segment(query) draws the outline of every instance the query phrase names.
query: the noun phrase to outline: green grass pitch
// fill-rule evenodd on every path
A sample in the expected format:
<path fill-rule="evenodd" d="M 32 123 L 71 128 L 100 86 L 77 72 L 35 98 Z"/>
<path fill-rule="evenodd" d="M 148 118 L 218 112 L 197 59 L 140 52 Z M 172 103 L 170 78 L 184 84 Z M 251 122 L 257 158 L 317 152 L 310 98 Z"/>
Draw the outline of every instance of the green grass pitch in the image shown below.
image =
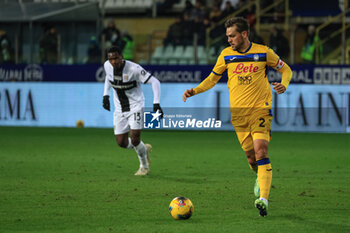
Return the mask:
<path fill-rule="evenodd" d="M 273 169 L 273 177 L 268 217 L 261 218 L 253 205 L 255 198 L 253 192 L 255 176 L 249 168 L 245 157 L 233 132 L 193 131 L 143 131 L 142 140 L 153 145 L 151 173 L 148 177 L 136 177 L 132 174 L 138 169 L 138 160 L 135 151 L 118 148 L 115 142 L 112 129 L 38 128 L 14 127 L 0 127 L 0 232 L 70 233 L 127 232 L 137 233 L 206 232 L 256 232 L 283 233 L 318 232 L 350 232 L 350 134 L 282 133 L 273 133 L 273 139 L 270 144 L 269 153 Z M 183 221 L 173 220 L 168 212 L 168 204 L 175 196 L 185 196 L 191 199 L 194 205 L 194 213 L 190 220 Z"/>

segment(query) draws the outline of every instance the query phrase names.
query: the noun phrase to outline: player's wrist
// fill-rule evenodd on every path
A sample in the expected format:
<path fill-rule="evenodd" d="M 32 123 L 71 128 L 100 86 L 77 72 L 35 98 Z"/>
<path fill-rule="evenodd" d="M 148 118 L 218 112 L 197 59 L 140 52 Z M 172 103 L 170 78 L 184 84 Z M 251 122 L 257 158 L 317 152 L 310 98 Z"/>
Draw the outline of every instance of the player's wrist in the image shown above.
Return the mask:
<path fill-rule="evenodd" d="M 161 108 L 159 103 L 154 103 L 153 106 L 153 111 L 156 112 L 157 112 L 161 113 L 160 117 L 163 118 L 163 112 L 162 108 Z"/>
<path fill-rule="evenodd" d="M 159 103 L 154 103 L 153 106 L 153 110 L 155 111 L 160 110 L 158 111 L 162 111 L 162 110 Z"/>
<path fill-rule="evenodd" d="M 281 83 L 282 86 L 286 89 L 287 89 L 288 85 L 284 84 L 286 83 Z"/>
<path fill-rule="evenodd" d="M 103 96 L 103 108 L 109 111 L 110 111 L 110 104 L 109 97 L 110 96 L 107 95 Z"/>

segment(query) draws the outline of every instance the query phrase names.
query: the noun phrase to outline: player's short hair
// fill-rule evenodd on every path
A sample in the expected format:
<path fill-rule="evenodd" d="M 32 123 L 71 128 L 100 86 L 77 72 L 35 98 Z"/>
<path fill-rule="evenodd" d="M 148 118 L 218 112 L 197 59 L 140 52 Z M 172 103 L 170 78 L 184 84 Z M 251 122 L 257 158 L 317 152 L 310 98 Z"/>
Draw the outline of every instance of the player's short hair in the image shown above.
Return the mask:
<path fill-rule="evenodd" d="M 225 23 L 225 27 L 226 29 L 230 27 L 236 26 L 236 30 L 240 33 L 244 32 L 242 31 L 247 31 L 249 35 L 249 25 L 246 19 L 242 17 L 235 17 L 228 19 Z"/>
<path fill-rule="evenodd" d="M 122 55 L 122 51 L 119 47 L 115 46 L 110 47 L 107 51 L 107 53 L 117 53 L 118 55 Z"/>

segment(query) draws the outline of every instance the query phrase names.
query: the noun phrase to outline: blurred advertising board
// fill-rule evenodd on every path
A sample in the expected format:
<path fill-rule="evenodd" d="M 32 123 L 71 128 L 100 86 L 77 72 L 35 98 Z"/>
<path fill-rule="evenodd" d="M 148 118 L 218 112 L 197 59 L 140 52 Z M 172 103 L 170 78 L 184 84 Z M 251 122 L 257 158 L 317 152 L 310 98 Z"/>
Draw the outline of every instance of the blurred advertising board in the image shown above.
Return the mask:
<path fill-rule="evenodd" d="M 93 82 L 3 82 L 0 86 L 0 126 L 32 126 L 75 127 L 77 120 L 83 120 L 86 127 L 113 127 L 113 114 L 102 108 L 103 83 Z M 350 85 L 301 84 L 297 85 L 291 84 L 286 93 L 279 95 L 275 94 L 271 112 L 273 116 L 272 131 L 316 132 L 329 132 L 350 133 Z M 188 99 L 186 103 L 181 100 L 184 90 L 197 86 L 192 83 L 162 83 L 161 90 L 161 105 L 164 111 L 164 118 L 157 123 L 151 124 L 154 115 L 152 115 L 153 95 L 151 85 L 143 85 L 146 102 L 145 106 L 144 127 L 153 129 L 200 130 L 234 130 L 230 121 L 230 110 L 228 89 L 226 83 L 219 83 L 213 88 L 206 92 Z"/>
<path fill-rule="evenodd" d="M 0 65 L 0 82 L 16 81 L 35 82 L 104 82 L 104 71 L 103 66 L 99 65 L 39 65 L 35 64 L 27 65 Z M 291 66 L 293 73 L 293 77 L 290 83 L 301 84 L 341 84 L 350 85 L 350 66 L 331 66 L 297 65 Z M 163 83 L 199 83 L 209 75 L 213 67 L 212 65 L 192 65 L 188 66 L 178 65 L 145 65 L 144 68 L 155 76 Z M 277 71 L 269 68 L 268 77 L 269 81 L 279 81 L 282 77 Z M 227 74 L 225 73 L 219 82 L 227 83 Z"/>

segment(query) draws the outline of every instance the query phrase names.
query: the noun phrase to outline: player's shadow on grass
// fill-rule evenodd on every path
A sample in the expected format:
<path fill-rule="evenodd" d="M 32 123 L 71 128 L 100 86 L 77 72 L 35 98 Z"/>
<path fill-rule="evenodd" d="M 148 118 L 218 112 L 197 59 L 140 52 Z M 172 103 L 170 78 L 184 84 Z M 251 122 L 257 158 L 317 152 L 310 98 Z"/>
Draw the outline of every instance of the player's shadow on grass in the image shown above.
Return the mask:
<path fill-rule="evenodd" d="M 148 177 L 150 177 L 153 179 L 163 180 L 167 181 L 183 183 L 196 184 L 202 184 L 207 183 L 212 181 L 208 181 L 207 177 L 197 177 L 191 176 L 193 177 L 183 176 L 179 177 L 174 175 L 173 176 L 169 175 L 162 175 L 156 174 L 152 174 Z"/>
<path fill-rule="evenodd" d="M 209 222 L 207 221 L 203 221 L 203 219 L 202 218 L 197 216 L 195 217 L 191 217 L 190 219 L 184 220 L 176 220 L 172 219 L 170 215 L 168 216 L 170 217 L 166 217 L 159 219 L 156 220 L 152 219 L 148 220 L 150 221 L 144 221 L 146 222 L 153 221 L 159 224 L 178 224 L 186 225 L 193 224 L 200 224 L 204 222 Z"/>
<path fill-rule="evenodd" d="M 300 216 L 292 214 L 283 214 L 285 215 L 278 216 L 274 216 L 272 215 L 268 217 L 276 219 L 281 218 L 290 220 L 299 221 L 303 221 L 304 223 L 305 219 Z"/>
<path fill-rule="evenodd" d="M 270 215 L 269 218 L 275 220 L 282 219 L 280 218 L 286 219 L 290 221 L 293 221 L 299 224 L 301 223 L 308 226 L 314 226 L 314 229 L 331 229 L 335 230 L 332 232 L 349 232 L 350 228 L 349 226 L 342 224 L 327 223 L 320 221 L 311 221 L 304 218 L 300 216 L 293 214 L 284 214 L 286 215 L 276 216 Z"/>

